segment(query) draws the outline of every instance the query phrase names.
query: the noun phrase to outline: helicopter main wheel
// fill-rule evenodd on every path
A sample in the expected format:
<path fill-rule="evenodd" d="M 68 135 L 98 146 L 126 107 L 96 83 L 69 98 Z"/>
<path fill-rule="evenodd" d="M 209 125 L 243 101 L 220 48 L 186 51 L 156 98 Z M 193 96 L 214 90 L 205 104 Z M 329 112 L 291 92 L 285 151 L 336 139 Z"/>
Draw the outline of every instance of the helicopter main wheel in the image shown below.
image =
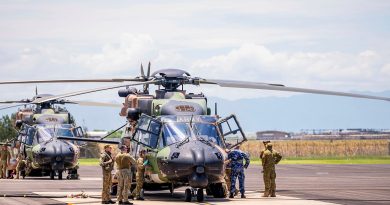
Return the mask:
<path fill-rule="evenodd" d="M 63 176 L 63 171 L 62 170 L 58 170 L 58 180 L 62 180 Z"/>
<path fill-rule="evenodd" d="M 218 184 L 213 184 L 212 189 L 212 194 L 214 197 L 215 198 L 226 198 L 227 196 L 227 186 L 223 183 L 216 183 Z"/>
<path fill-rule="evenodd" d="M 172 182 L 169 187 L 169 189 L 171 196 L 174 194 L 174 185 Z"/>
<path fill-rule="evenodd" d="M 204 194 L 203 189 L 199 189 L 198 188 L 196 197 L 198 202 L 200 202 L 204 201 Z"/>
<path fill-rule="evenodd" d="M 206 189 L 206 195 L 208 196 L 213 195 L 213 193 L 210 187 L 209 187 L 207 188 Z"/>
<path fill-rule="evenodd" d="M 185 201 L 187 202 L 191 202 L 192 197 L 192 193 L 191 189 L 187 188 L 185 191 Z"/>
<path fill-rule="evenodd" d="M 53 170 L 51 170 L 50 173 L 50 179 L 53 180 L 54 180 L 55 175 L 55 171 Z"/>

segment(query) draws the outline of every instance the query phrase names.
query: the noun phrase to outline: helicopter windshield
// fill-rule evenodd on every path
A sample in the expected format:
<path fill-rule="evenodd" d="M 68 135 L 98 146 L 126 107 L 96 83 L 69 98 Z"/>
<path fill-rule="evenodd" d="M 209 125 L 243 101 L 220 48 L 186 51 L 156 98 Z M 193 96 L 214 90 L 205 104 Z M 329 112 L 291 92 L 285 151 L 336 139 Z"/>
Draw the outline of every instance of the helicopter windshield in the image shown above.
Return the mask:
<path fill-rule="evenodd" d="M 60 125 L 52 126 L 53 125 L 38 126 L 37 139 L 38 142 L 42 142 L 47 141 L 56 136 L 74 137 L 74 134 L 73 129 L 71 125 L 63 124 L 64 125 Z"/>
<path fill-rule="evenodd" d="M 216 126 L 212 124 L 204 123 L 193 123 L 193 128 L 195 135 L 207 141 L 212 142 L 219 145 L 220 147 L 222 144 L 221 139 L 218 134 Z"/>
<path fill-rule="evenodd" d="M 51 129 L 39 128 L 37 134 L 37 141 L 38 143 L 50 140 L 53 136 L 54 135 L 54 131 Z"/>
<path fill-rule="evenodd" d="M 165 143 L 166 146 L 182 141 L 189 137 L 192 137 L 193 135 L 191 128 L 188 123 L 182 122 L 168 122 L 170 123 L 165 123 L 163 126 L 163 136 Z"/>

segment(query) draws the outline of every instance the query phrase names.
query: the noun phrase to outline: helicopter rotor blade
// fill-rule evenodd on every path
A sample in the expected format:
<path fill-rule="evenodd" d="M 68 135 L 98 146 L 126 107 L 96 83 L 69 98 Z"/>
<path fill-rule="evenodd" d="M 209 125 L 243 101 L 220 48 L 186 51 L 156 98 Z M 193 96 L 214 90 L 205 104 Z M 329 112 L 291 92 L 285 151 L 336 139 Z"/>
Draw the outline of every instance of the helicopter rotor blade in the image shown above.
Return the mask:
<path fill-rule="evenodd" d="M 34 103 L 25 103 L 21 104 L 13 105 L 2 107 L 0 107 L 0 110 L 3 110 L 11 108 L 23 106 L 32 104 Z"/>
<path fill-rule="evenodd" d="M 64 103 L 72 103 L 77 104 L 83 106 L 94 106 L 111 107 L 123 107 L 123 105 L 121 104 L 108 103 L 102 102 L 85 101 L 77 101 L 71 100 L 73 101 L 67 101 Z"/>
<path fill-rule="evenodd" d="M 7 84 L 28 84 L 47 83 L 94 83 L 113 82 L 126 82 L 130 81 L 141 82 L 145 81 L 143 79 L 135 78 L 113 78 L 111 79 L 67 79 L 47 80 L 37 80 L 17 81 L 6 81 L 0 82 L 0 85 Z"/>
<path fill-rule="evenodd" d="M 296 92 L 305 93 L 318 94 L 327 95 L 342 96 L 360 98 L 372 99 L 379 100 L 390 101 L 390 97 L 385 97 L 368 95 L 351 93 L 343 92 L 332 91 L 312 89 L 303 88 L 289 87 L 283 85 L 277 84 L 271 84 L 256 82 L 241 81 L 225 80 L 205 79 L 198 81 L 202 84 L 214 84 L 218 85 L 222 87 L 241 88 L 257 89 L 266 90 L 274 90 L 279 91 Z"/>
<path fill-rule="evenodd" d="M 147 78 L 151 77 L 150 76 L 151 64 L 151 63 L 149 60 L 147 74 Z"/>
<path fill-rule="evenodd" d="M 150 62 L 148 63 L 147 76 L 144 76 L 145 81 L 149 80 L 150 76 L 151 64 Z M 149 84 L 145 84 L 143 87 L 143 91 L 145 94 L 149 94 Z"/>
<path fill-rule="evenodd" d="M 141 64 L 141 77 L 144 78 L 145 78 L 144 69 L 142 63 Z"/>
<path fill-rule="evenodd" d="M 69 97 L 81 95 L 102 91 L 109 90 L 122 87 L 135 86 L 137 85 L 152 84 L 158 81 L 146 81 L 148 82 L 144 82 L 129 84 L 124 84 L 120 85 L 103 87 L 99 88 L 85 90 L 68 93 L 64 94 L 51 96 L 39 98 L 33 101 L 32 103 L 36 104 L 37 103 L 41 103 L 59 99 Z"/>
<path fill-rule="evenodd" d="M 0 104 L 5 104 L 20 103 L 28 103 L 32 101 L 27 100 L 20 100 L 14 101 L 10 100 L 12 101 L 0 101 Z"/>

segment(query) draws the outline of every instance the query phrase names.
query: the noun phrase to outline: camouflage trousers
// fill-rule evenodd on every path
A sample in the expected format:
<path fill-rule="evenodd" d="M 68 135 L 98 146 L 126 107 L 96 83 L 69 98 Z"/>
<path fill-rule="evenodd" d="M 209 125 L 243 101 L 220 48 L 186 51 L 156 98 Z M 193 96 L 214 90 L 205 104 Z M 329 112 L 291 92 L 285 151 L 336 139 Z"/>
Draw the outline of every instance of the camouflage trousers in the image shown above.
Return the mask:
<path fill-rule="evenodd" d="M 133 193 L 132 192 L 133 197 L 139 198 L 141 195 L 141 191 L 143 187 L 144 181 L 144 172 L 138 172 L 137 170 L 136 177 L 136 187 Z"/>
<path fill-rule="evenodd" d="M 110 196 L 110 189 L 112 184 L 112 180 L 111 171 L 107 171 L 103 170 L 103 182 L 102 197 L 102 201 L 107 201 L 111 199 Z"/>
<path fill-rule="evenodd" d="M 118 202 L 122 201 L 123 200 L 124 202 L 128 201 L 128 194 L 130 189 L 131 183 L 131 174 L 132 174 L 130 169 L 119 169 L 117 173 L 118 185 L 117 194 L 117 198 Z"/>
<path fill-rule="evenodd" d="M 25 170 L 26 166 L 26 164 L 25 160 L 20 160 L 22 161 L 19 161 L 16 167 L 16 178 L 14 179 L 19 179 L 20 173 L 20 172 Z"/>
<path fill-rule="evenodd" d="M 276 182 L 275 184 L 276 174 L 275 169 L 263 169 L 263 177 L 265 189 L 265 193 L 270 194 L 272 193 L 270 192 L 275 192 L 276 188 Z"/>
<path fill-rule="evenodd" d="M 7 168 L 7 161 L 5 160 L 1 160 L 0 165 L 0 178 L 6 178 Z"/>
<path fill-rule="evenodd" d="M 236 190 L 236 183 L 237 177 L 239 181 L 239 185 L 240 193 L 243 194 L 245 193 L 245 178 L 244 169 L 232 169 L 231 179 L 231 183 L 230 194 L 235 194 Z"/>
<path fill-rule="evenodd" d="M 231 168 L 226 168 L 225 171 L 225 180 L 227 187 L 227 191 L 228 189 L 230 193 L 231 185 Z"/>

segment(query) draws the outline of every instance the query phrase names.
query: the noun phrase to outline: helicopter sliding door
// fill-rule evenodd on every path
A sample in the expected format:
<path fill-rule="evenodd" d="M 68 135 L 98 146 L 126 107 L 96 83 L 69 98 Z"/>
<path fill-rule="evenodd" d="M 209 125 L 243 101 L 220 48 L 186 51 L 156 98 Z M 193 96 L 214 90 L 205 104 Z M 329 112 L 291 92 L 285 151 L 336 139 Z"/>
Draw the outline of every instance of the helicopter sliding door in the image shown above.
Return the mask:
<path fill-rule="evenodd" d="M 155 149 L 157 148 L 159 136 L 162 125 L 162 123 L 148 115 L 142 114 L 138 122 L 135 133 L 133 136 L 133 140 L 151 149 Z"/>
<path fill-rule="evenodd" d="M 227 148 L 232 148 L 237 146 L 241 144 L 246 141 L 247 141 L 247 139 L 240 125 L 239 124 L 237 119 L 235 115 L 231 115 L 219 121 L 218 120 L 217 124 L 224 141 Z"/>

